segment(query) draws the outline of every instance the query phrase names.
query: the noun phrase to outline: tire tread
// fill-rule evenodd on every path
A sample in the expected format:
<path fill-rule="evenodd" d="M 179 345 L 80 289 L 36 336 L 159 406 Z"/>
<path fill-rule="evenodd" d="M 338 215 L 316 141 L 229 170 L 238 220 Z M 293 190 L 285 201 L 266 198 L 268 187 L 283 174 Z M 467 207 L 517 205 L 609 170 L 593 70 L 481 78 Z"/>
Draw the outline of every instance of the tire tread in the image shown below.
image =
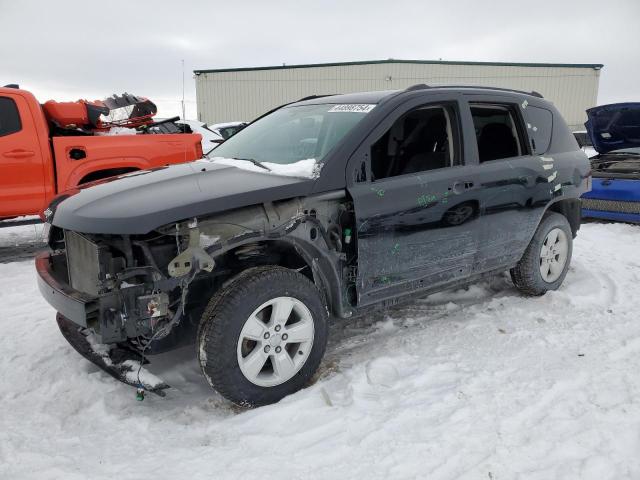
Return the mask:
<path fill-rule="evenodd" d="M 545 294 L 549 290 L 557 289 L 563 281 L 569 266 L 571 260 L 572 246 L 572 237 L 570 225 L 566 217 L 558 213 L 552 212 L 547 212 L 543 217 L 533 237 L 519 262 L 510 271 L 511 278 L 516 288 L 526 295 L 535 296 L 540 296 Z M 552 227 L 550 226 L 555 226 L 564 228 L 569 243 L 568 254 L 564 270 L 559 279 L 551 284 L 542 285 L 542 281 L 539 271 L 539 250 L 548 230 Z"/>
<path fill-rule="evenodd" d="M 223 396 L 235 403 L 245 406 L 256 406 L 272 403 L 267 399 L 268 395 L 249 401 L 239 397 L 237 386 L 232 376 L 232 372 L 215 360 L 215 353 L 205 346 L 221 345 L 230 340 L 224 337 L 231 322 L 237 321 L 234 312 L 246 298 L 250 298 L 254 291 L 264 285 L 265 281 L 276 284 L 281 284 L 295 277 L 295 282 L 301 282 L 316 293 L 323 306 L 323 319 L 314 319 L 314 322 L 326 322 L 328 316 L 325 301 L 320 289 L 305 276 L 295 271 L 275 265 L 270 265 L 250 268 L 238 274 L 225 284 L 213 295 L 203 313 L 198 327 L 196 347 L 198 361 L 202 371 L 210 385 Z M 326 346 L 326 334 L 319 339 L 323 343 L 316 346 L 320 348 L 320 358 L 324 353 Z M 202 353 L 203 348 L 206 355 L 203 359 Z M 314 340 L 313 350 L 316 345 Z"/>

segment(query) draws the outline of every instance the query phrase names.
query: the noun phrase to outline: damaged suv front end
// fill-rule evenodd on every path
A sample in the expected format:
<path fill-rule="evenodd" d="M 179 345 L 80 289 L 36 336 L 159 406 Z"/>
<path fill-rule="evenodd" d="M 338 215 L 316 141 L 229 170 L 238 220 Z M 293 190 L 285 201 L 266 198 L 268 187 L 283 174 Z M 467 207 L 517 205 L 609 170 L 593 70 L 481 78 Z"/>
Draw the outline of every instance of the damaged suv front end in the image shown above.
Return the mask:
<path fill-rule="evenodd" d="M 337 279 L 342 273 L 344 256 L 336 226 L 345 217 L 344 197 L 334 194 L 240 208 L 218 214 L 165 225 L 147 234 L 88 234 L 52 227 L 50 237 L 51 253 L 41 253 L 36 260 L 40 292 L 58 312 L 57 320 L 62 332 L 77 351 L 119 380 L 145 390 L 161 394 L 166 384 L 145 382 L 144 376 L 132 375 L 146 356 L 164 352 L 194 342 L 200 319 L 212 292 L 237 272 L 260 265 L 277 264 L 296 270 L 303 270 L 320 285 L 330 285 L 324 295 L 339 300 L 340 294 Z M 333 228 L 318 218 L 324 218 L 335 224 Z M 108 345 L 109 355 L 105 357 L 103 345 Z M 328 280 L 326 271 L 334 277 Z"/>
<path fill-rule="evenodd" d="M 52 206 L 48 220 L 51 224 L 49 243 L 50 252 L 41 254 L 36 261 L 41 294 L 58 312 L 57 320 L 63 334 L 76 350 L 115 377 L 134 386 L 159 393 L 166 385 L 157 388 L 141 379 L 139 370 L 147 355 L 164 352 L 194 341 L 202 314 L 214 291 L 239 272 L 264 265 L 277 265 L 302 273 L 321 289 L 342 316 L 350 309 L 341 292 L 345 255 L 342 243 L 343 229 L 352 226 L 344 191 L 314 195 L 313 188 L 321 165 L 310 157 L 316 147 L 307 137 L 308 125 L 301 125 L 303 140 L 296 155 L 283 164 L 284 174 L 275 163 L 226 158 L 218 158 L 127 175 L 77 192 Z M 342 128 L 355 125 L 360 118 L 341 115 L 338 119 Z M 330 108 L 324 105 L 308 107 L 305 115 Z M 260 151 L 250 151 L 251 156 L 260 157 Z M 230 141 L 227 150 L 237 147 Z"/>
<path fill-rule="evenodd" d="M 131 375 L 146 354 L 158 353 L 185 343 L 194 329 L 193 309 L 186 310 L 190 287 L 199 272 L 211 272 L 215 262 L 199 245 L 200 236 L 197 229 L 177 224 L 175 236 L 159 231 L 149 235 L 105 235 L 85 234 L 53 227 L 51 231 L 50 243 L 53 253 L 41 253 L 36 260 L 40 290 L 43 295 L 58 311 L 57 321 L 63 334 L 76 350 L 118 379 L 146 390 L 161 393 L 166 384 L 145 382 L 138 367 L 137 375 Z"/>

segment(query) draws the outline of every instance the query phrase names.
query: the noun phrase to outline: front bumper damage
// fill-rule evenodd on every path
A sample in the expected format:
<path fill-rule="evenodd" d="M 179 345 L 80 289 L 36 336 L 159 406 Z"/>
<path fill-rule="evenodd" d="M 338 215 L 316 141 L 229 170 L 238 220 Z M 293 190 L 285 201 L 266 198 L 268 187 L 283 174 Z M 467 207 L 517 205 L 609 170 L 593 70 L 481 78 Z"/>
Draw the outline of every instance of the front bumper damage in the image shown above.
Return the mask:
<path fill-rule="evenodd" d="M 96 343 L 95 336 L 89 329 L 81 327 L 58 313 L 56 319 L 62 334 L 75 350 L 88 360 L 116 379 L 124 383 L 156 394 L 162 397 L 166 395 L 164 390 L 170 388 L 166 383 L 145 369 L 143 365 L 150 362 L 142 358 L 139 352 L 113 345 L 107 345 Z"/>
<path fill-rule="evenodd" d="M 42 252 L 37 255 L 35 260 L 38 285 L 40 292 L 46 301 L 59 313 L 79 326 L 85 328 L 97 318 L 98 304 L 98 298 L 75 290 L 70 286 L 62 274 L 66 266 L 64 255 L 52 255 L 47 252 Z"/>
<path fill-rule="evenodd" d="M 132 386 L 163 396 L 169 385 L 148 371 L 143 365 L 149 363 L 140 351 L 121 343 L 102 344 L 101 338 L 92 331 L 101 322 L 111 322 L 116 320 L 116 316 L 100 316 L 107 310 L 111 309 L 117 299 L 110 296 L 92 296 L 75 290 L 68 283 L 64 275 L 65 255 L 53 255 L 43 251 L 36 258 L 36 266 L 39 290 L 43 296 L 58 312 L 56 319 L 61 332 L 65 338 L 77 352 L 117 380 Z"/>

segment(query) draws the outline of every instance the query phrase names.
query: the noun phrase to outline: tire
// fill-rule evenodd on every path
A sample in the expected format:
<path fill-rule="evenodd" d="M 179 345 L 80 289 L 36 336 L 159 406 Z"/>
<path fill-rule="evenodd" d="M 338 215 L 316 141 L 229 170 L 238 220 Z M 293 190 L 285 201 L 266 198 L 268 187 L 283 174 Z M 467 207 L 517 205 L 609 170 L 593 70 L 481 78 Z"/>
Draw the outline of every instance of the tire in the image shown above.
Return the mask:
<path fill-rule="evenodd" d="M 544 216 L 523 256 L 516 266 L 510 270 L 512 281 L 519 290 L 527 295 L 538 296 L 545 294 L 548 290 L 557 290 L 562 283 L 567 273 L 570 264 L 572 253 L 572 231 L 569 223 L 565 216 L 551 212 Z"/>
<path fill-rule="evenodd" d="M 308 278 L 298 272 L 277 266 L 264 266 L 248 269 L 235 277 L 214 294 L 201 318 L 197 336 L 197 355 L 202 370 L 209 384 L 223 396 L 235 404 L 254 407 L 274 403 L 306 386 L 320 364 L 326 347 L 328 332 L 328 312 L 321 292 Z M 290 306 L 290 315 L 285 314 Z"/>

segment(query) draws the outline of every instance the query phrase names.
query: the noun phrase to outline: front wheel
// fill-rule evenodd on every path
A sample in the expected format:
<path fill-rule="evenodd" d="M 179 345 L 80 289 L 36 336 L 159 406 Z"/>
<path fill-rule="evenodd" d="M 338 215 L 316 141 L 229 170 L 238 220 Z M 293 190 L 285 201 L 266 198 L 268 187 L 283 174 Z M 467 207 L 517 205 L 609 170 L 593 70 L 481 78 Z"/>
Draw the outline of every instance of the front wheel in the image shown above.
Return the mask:
<path fill-rule="evenodd" d="M 198 357 L 202 370 L 210 385 L 226 398 L 237 404 L 251 406 L 258 406 L 273 403 L 305 386 L 318 368 L 326 346 L 327 336 L 327 311 L 320 292 L 308 278 L 297 272 L 277 266 L 251 268 L 236 277 L 213 296 L 202 317 L 197 339 Z"/>
<path fill-rule="evenodd" d="M 542 295 L 550 290 L 557 290 L 563 282 L 568 270 L 572 254 L 572 232 L 566 217 L 557 213 L 549 213 L 542 220 L 522 258 L 515 267 L 510 270 L 511 277 L 516 287 L 524 293 L 536 296 Z"/>

